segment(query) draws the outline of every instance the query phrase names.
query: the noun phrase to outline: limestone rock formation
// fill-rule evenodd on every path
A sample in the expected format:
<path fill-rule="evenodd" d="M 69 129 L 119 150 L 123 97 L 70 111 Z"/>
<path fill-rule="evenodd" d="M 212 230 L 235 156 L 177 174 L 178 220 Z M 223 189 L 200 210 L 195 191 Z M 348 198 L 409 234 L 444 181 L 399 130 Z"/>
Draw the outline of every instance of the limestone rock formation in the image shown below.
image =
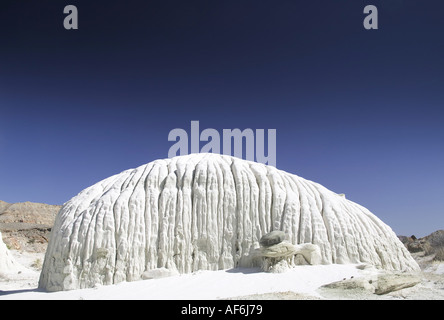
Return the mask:
<path fill-rule="evenodd" d="M 310 243 L 319 247 L 321 264 L 366 262 L 390 270 L 418 270 L 418 265 L 390 228 L 367 209 L 313 182 L 269 166 L 232 157 L 213 154 L 194 154 L 170 159 L 157 160 L 110 177 L 84 190 L 65 204 L 58 214 L 51 235 L 38 287 L 53 291 L 92 287 L 99 283 L 104 285 L 127 281 L 139 280 L 144 272 L 160 268 L 164 268 L 182 273 L 188 273 L 198 270 L 217 270 L 252 265 L 255 250 L 259 248 L 259 241 L 263 235 L 275 230 L 283 231 L 288 237 L 287 241 L 293 245 Z"/>
<path fill-rule="evenodd" d="M 255 250 L 254 254 L 260 261 L 261 266 L 264 271 L 277 272 L 284 272 L 290 267 L 297 265 L 320 264 L 321 260 L 320 247 L 314 244 L 307 243 L 296 245 L 290 243 L 284 240 L 286 237 L 285 233 L 281 231 L 275 230 L 265 235 L 259 240 L 260 248 Z"/>
<path fill-rule="evenodd" d="M 311 265 L 320 264 L 322 260 L 320 252 L 320 247 L 317 245 L 309 243 L 294 245 L 285 241 L 284 241 L 268 246 L 263 246 L 260 248 L 255 250 L 255 256 L 261 260 L 260 264 L 264 271 L 278 272 L 284 272 L 290 267 L 297 265 L 305 265 L 309 264 Z"/>
<path fill-rule="evenodd" d="M 5 276 L 11 273 L 18 273 L 16 272 L 21 271 L 25 268 L 19 264 L 14 258 L 4 243 L 2 239 L 2 236 L 0 232 L 0 276 Z"/>

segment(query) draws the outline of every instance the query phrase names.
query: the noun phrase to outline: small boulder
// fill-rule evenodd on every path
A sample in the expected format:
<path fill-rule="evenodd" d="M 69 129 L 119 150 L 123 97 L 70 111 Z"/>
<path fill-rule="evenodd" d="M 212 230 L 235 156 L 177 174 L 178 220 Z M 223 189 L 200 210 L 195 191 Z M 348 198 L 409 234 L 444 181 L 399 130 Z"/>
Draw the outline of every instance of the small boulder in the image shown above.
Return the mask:
<path fill-rule="evenodd" d="M 263 247 L 268 247 L 273 245 L 278 244 L 285 240 L 285 233 L 282 231 L 277 231 L 277 230 L 266 234 L 260 239 L 259 244 Z"/>
<path fill-rule="evenodd" d="M 173 270 L 162 267 L 163 268 L 158 268 L 146 271 L 142 273 L 141 278 L 141 279 L 145 280 L 162 278 L 167 277 L 174 276 L 180 274 L 175 270 Z"/>
<path fill-rule="evenodd" d="M 368 276 L 355 278 L 345 279 L 338 281 L 333 282 L 322 286 L 321 288 L 331 289 L 336 290 L 344 290 L 348 291 L 353 290 L 362 291 L 371 293 L 375 293 L 375 282 L 378 276 L 374 275 L 375 276 Z"/>
<path fill-rule="evenodd" d="M 414 286 L 421 282 L 420 278 L 415 274 L 392 272 L 393 273 L 388 273 L 378 276 L 378 281 L 377 286 L 375 292 L 376 294 L 380 295 L 410 287 Z"/>
<path fill-rule="evenodd" d="M 341 290 L 362 290 L 379 295 L 383 295 L 385 294 L 414 286 L 422 281 L 416 274 L 384 271 L 379 274 L 368 274 L 357 278 L 345 279 L 341 281 L 338 281 L 322 286 L 322 288 Z"/>

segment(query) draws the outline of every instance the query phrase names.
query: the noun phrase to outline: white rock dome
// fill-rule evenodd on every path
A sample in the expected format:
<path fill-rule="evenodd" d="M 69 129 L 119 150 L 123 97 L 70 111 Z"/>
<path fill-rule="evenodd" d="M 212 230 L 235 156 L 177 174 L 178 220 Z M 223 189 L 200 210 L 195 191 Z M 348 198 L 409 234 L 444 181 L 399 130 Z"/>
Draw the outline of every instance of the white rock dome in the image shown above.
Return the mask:
<path fill-rule="evenodd" d="M 144 272 L 157 269 L 168 269 L 173 272 L 188 273 L 198 270 L 215 270 L 252 265 L 252 251 L 259 248 L 259 240 L 265 234 L 274 230 L 283 230 L 292 244 L 312 243 L 320 247 L 322 264 L 369 263 L 388 270 L 419 270 L 417 264 L 391 229 L 367 209 L 313 182 L 269 166 L 233 157 L 213 154 L 194 154 L 170 159 L 157 160 L 110 177 L 84 190 L 65 204 L 56 217 L 39 282 L 39 287 L 51 291 L 92 287 L 98 284 L 107 285 L 125 281 L 139 280 Z"/>

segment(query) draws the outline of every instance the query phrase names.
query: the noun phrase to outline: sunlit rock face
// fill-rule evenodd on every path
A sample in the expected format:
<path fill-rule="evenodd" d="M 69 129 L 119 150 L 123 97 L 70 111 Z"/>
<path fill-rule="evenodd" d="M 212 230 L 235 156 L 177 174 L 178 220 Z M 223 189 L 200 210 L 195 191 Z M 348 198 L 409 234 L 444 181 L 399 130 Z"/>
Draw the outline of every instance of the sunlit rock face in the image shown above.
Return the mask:
<path fill-rule="evenodd" d="M 2 235 L 0 231 L 0 278 L 8 278 L 10 274 L 17 274 L 17 272 L 25 271 L 26 269 L 15 260 L 15 259 L 3 241 Z"/>
<path fill-rule="evenodd" d="M 215 270 L 250 266 L 254 263 L 253 252 L 260 247 L 259 242 L 262 236 L 274 230 L 280 230 L 285 233 L 287 242 L 294 244 L 312 243 L 319 247 L 321 264 L 369 263 L 388 270 L 417 270 L 418 266 L 391 229 L 367 209 L 313 182 L 269 166 L 228 156 L 209 154 L 193 154 L 169 159 L 157 160 L 110 177 L 84 190 L 65 204 L 56 217 L 40 278 L 39 287 L 52 291 L 92 287 L 98 284 L 107 285 L 125 281 L 140 280 L 142 273 L 157 269 L 169 270 L 173 273 L 188 273 L 200 270 Z"/>

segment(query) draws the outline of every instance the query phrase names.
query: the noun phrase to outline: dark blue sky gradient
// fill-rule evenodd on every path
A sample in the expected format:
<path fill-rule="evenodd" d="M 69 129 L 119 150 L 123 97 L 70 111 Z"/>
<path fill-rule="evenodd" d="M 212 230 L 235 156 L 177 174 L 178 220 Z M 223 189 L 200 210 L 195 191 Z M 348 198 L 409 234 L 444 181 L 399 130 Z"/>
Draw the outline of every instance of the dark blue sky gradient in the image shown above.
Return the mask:
<path fill-rule="evenodd" d="M 200 129 L 277 129 L 277 167 L 321 184 L 368 208 L 400 234 L 423 236 L 444 227 L 443 195 L 444 164 L 444 2 L 436 0 L 334 1 L 328 0 L 294 1 L 220 0 L 214 1 L 48 1 L 5 0 L 0 6 L 0 199 L 9 202 L 29 201 L 62 204 L 85 188 L 109 176 L 169 155 L 169 130 L 180 127 L 190 132 L 190 120 L 200 120 Z M 79 29 L 68 31 L 63 28 L 63 7 L 69 4 L 77 5 L 79 12 Z M 379 8 L 379 30 L 365 30 L 363 9 L 369 3 Z"/>

